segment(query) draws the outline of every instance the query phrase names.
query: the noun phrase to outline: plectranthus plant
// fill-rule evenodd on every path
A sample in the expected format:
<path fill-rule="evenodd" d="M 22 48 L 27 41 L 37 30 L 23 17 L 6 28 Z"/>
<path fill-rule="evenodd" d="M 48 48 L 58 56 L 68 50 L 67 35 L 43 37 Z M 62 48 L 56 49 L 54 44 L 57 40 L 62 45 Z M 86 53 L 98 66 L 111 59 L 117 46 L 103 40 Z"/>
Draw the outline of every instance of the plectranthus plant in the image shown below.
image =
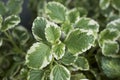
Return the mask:
<path fill-rule="evenodd" d="M 81 17 L 79 16 L 80 14 L 77 8 L 69 9 L 71 10 L 68 9 L 63 5 L 57 2 L 48 2 L 45 7 L 46 16 L 42 17 L 39 17 L 39 16 L 33 21 L 32 30 L 33 35 L 37 42 L 33 43 L 33 44 L 28 51 L 26 57 L 26 64 L 30 69 L 29 73 L 28 74 L 28 80 L 71 80 L 88 79 L 83 73 L 90 70 L 90 66 L 88 61 L 86 57 L 86 52 L 97 45 L 96 43 L 98 38 L 99 24 L 94 20 L 90 18 L 85 17 Z"/>

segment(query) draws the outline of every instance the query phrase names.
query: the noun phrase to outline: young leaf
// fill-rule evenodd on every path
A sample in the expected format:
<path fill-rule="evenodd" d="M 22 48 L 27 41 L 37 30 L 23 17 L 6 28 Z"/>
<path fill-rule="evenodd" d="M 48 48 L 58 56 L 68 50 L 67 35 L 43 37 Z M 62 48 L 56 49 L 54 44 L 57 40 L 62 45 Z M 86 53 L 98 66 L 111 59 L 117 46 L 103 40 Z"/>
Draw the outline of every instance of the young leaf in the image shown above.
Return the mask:
<path fill-rule="evenodd" d="M 74 23 L 80 15 L 79 14 L 79 10 L 78 12 L 77 8 L 75 8 L 73 9 L 68 11 L 67 13 L 68 21 L 69 19 L 71 23 Z"/>
<path fill-rule="evenodd" d="M 6 7 L 4 3 L 1 1 L 0 2 L 0 15 L 5 15 L 6 11 Z"/>
<path fill-rule="evenodd" d="M 7 6 L 8 10 L 8 14 L 12 15 L 10 14 L 16 14 L 16 15 L 20 13 L 22 10 L 22 8 L 23 0 L 8 0 Z"/>
<path fill-rule="evenodd" d="M 81 30 L 85 30 L 89 31 L 98 32 L 99 30 L 99 24 L 95 21 L 89 18 L 88 18 L 82 17 L 84 18 L 80 18 L 80 19 L 76 21 L 75 26 L 75 27 L 80 29 Z"/>
<path fill-rule="evenodd" d="M 45 29 L 45 36 L 48 41 L 48 42 L 55 43 L 57 42 L 55 41 L 58 41 L 61 35 L 61 31 L 59 27 L 55 24 L 53 23 L 49 23 Z"/>
<path fill-rule="evenodd" d="M 5 22 L 4 20 L 3 25 L 1 29 L 3 30 L 1 31 L 5 31 L 10 29 L 13 28 L 20 23 L 20 18 L 19 17 L 15 15 L 10 15 L 12 16 L 7 16 L 9 17 L 5 18 Z"/>
<path fill-rule="evenodd" d="M 120 58 L 113 58 L 109 57 L 111 58 L 107 57 L 102 57 L 101 62 L 101 67 L 106 76 L 110 78 L 120 78 Z"/>
<path fill-rule="evenodd" d="M 110 42 L 106 41 L 103 45 L 102 47 L 102 51 L 103 55 L 108 56 L 114 57 L 115 56 L 119 56 L 117 54 L 119 50 L 119 44 L 116 42 L 112 42 L 108 41 Z"/>
<path fill-rule="evenodd" d="M 74 62 L 73 66 L 77 68 L 77 69 L 84 70 L 89 70 L 89 65 L 87 59 L 84 57 L 78 57 L 76 61 Z"/>
<path fill-rule="evenodd" d="M 46 11 L 50 19 L 57 23 L 61 23 L 65 21 L 66 13 L 66 9 L 62 4 L 55 2 L 48 2 L 47 6 L 46 7 Z"/>
<path fill-rule="evenodd" d="M 60 59 L 64 56 L 65 52 L 65 45 L 64 44 L 60 42 L 61 43 L 56 44 L 52 46 L 52 52 L 54 56 L 58 61 Z"/>
<path fill-rule="evenodd" d="M 69 35 L 67 37 L 65 41 L 65 43 L 69 51 L 74 54 L 77 55 L 86 51 L 92 47 L 94 45 L 95 39 L 93 35 L 89 34 L 86 32 L 82 32 L 82 31 L 78 29 L 74 29 L 76 30 L 71 31 Z"/>
<path fill-rule="evenodd" d="M 77 58 L 77 57 L 72 54 L 73 53 L 67 52 L 65 54 L 60 61 L 61 62 L 65 65 L 72 65 L 75 61 Z"/>
<path fill-rule="evenodd" d="M 52 58 L 52 54 L 50 52 L 50 47 L 45 44 L 41 43 L 37 43 L 39 42 L 35 43 L 34 43 L 32 47 L 28 50 L 26 57 L 26 63 L 29 68 L 36 69 L 41 69 L 45 67 L 51 62 Z"/>
<path fill-rule="evenodd" d="M 99 4 L 101 9 L 103 9 L 103 10 L 108 8 L 110 4 L 110 0 L 100 0 Z"/>
<path fill-rule="evenodd" d="M 42 70 L 30 70 L 28 76 L 27 80 L 44 80 L 44 71 Z"/>
<path fill-rule="evenodd" d="M 63 66 L 58 64 L 59 65 L 55 65 L 52 70 L 50 74 L 50 80 L 70 80 L 70 72 L 67 68 Z"/>
<path fill-rule="evenodd" d="M 104 29 L 104 30 L 100 32 L 99 37 L 99 44 L 101 47 L 103 43 L 104 45 L 104 41 L 109 41 L 107 40 L 112 41 L 113 41 L 117 40 L 120 35 L 119 36 L 120 32 L 118 30 L 112 29 Z"/>
<path fill-rule="evenodd" d="M 41 17 L 37 17 L 34 21 L 32 27 L 32 32 L 34 36 L 35 39 L 38 40 L 43 40 L 41 39 L 45 40 L 45 33 L 44 35 L 46 24 L 47 24 L 47 20 L 45 18 Z"/>
<path fill-rule="evenodd" d="M 73 26 L 72 25 L 69 21 L 66 21 L 62 24 L 61 29 L 65 34 L 68 34 L 72 29 L 73 31 Z"/>
<path fill-rule="evenodd" d="M 17 26 L 17 28 L 16 26 L 12 32 L 13 37 L 16 39 L 17 39 L 18 42 L 21 42 L 19 43 L 23 45 L 28 41 L 29 37 L 29 34 L 27 30 L 22 26 Z"/>
<path fill-rule="evenodd" d="M 120 10 L 120 0 L 112 0 L 112 5 L 115 9 Z"/>
<path fill-rule="evenodd" d="M 106 28 L 109 29 L 115 29 L 119 31 L 120 31 L 120 25 L 119 27 L 120 23 L 120 19 L 115 19 L 117 20 L 114 20 L 109 23 L 108 23 Z"/>

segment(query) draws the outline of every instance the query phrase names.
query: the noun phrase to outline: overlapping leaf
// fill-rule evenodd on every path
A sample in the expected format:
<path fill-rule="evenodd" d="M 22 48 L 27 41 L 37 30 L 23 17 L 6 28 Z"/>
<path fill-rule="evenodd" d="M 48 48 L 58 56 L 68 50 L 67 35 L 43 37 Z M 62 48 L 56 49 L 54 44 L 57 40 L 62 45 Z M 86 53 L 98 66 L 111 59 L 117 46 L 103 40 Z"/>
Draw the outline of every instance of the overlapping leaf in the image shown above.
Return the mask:
<path fill-rule="evenodd" d="M 8 0 L 7 4 L 8 14 L 11 14 L 9 15 L 14 14 L 19 14 L 22 10 L 22 8 L 23 0 Z"/>
<path fill-rule="evenodd" d="M 83 17 L 83 18 L 78 19 L 75 24 L 75 27 L 80 29 L 81 30 L 85 30 L 94 32 L 98 32 L 99 30 L 99 24 L 95 21 L 89 18 L 87 18 Z M 94 34 L 93 33 L 93 35 L 94 35 Z"/>
<path fill-rule="evenodd" d="M 67 37 L 65 41 L 66 46 L 67 46 L 69 51 L 74 54 L 77 55 L 86 51 L 92 47 L 94 45 L 95 39 L 93 35 L 86 32 L 82 32 L 81 30 L 77 29 L 76 29 L 72 31 L 71 32 Z"/>
<path fill-rule="evenodd" d="M 55 65 L 52 70 L 50 74 L 50 80 L 70 80 L 70 71 L 65 67 L 61 65 Z"/>
<path fill-rule="evenodd" d="M 102 53 L 107 56 L 114 56 L 112 57 L 116 56 L 117 58 L 118 54 L 117 54 L 119 50 L 119 44 L 116 42 L 111 42 L 107 41 L 109 42 L 105 42 L 102 47 Z"/>
<path fill-rule="evenodd" d="M 59 61 L 61 62 L 65 65 L 70 65 L 74 63 L 77 58 L 77 57 L 72 54 L 73 53 L 67 52 L 66 52 L 62 59 Z"/>
<path fill-rule="evenodd" d="M 119 27 L 120 23 L 120 19 L 115 19 L 117 20 L 114 20 L 107 24 L 106 28 L 109 29 L 115 29 L 119 31 L 120 31 L 120 25 Z"/>
<path fill-rule="evenodd" d="M 57 40 L 58 42 L 61 35 L 61 31 L 59 27 L 55 24 L 53 23 L 49 23 L 45 29 L 45 36 L 48 41 L 48 42 L 55 43 L 56 43 Z"/>
<path fill-rule="evenodd" d="M 13 28 L 20 23 L 20 18 L 19 17 L 15 15 L 10 15 L 12 16 L 7 16 L 9 17 L 5 18 L 5 22 L 4 20 L 2 27 L 1 28 L 2 31 L 10 30 L 9 29 Z"/>
<path fill-rule="evenodd" d="M 28 76 L 27 80 L 44 80 L 44 71 L 42 70 L 30 70 Z"/>
<path fill-rule="evenodd" d="M 52 46 L 52 52 L 54 56 L 58 61 L 60 59 L 64 56 L 65 52 L 65 44 L 64 44 L 60 42 L 61 43 L 56 44 Z"/>
<path fill-rule="evenodd" d="M 110 4 L 110 0 L 100 0 L 99 4 L 101 9 L 103 9 L 103 10 L 108 8 Z"/>
<path fill-rule="evenodd" d="M 17 26 L 17 28 L 16 26 L 12 32 L 13 37 L 16 39 L 17 39 L 18 42 L 21 42 L 19 43 L 23 45 L 28 41 L 29 37 L 29 34 L 27 30 L 22 26 Z"/>
<path fill-rule="evenodd" d="M 41 43 L 37 43 L 39 42 L 35 43 L 34 43 L 32 47 L 28 50 L 28 52 L 26 56 L 26 63 L 28 66 L 29 67 L 33 69 L 41 69 L 45 67 L 51 62 L 52 58 L 52 54 L 50 52 L 50 47 L 45 44 Z"/>
<path fill-rule="evenodd" d="M 120 76 L 120 58 L 114 58 L 102 57 L 101 62 L 102 69 L 105 74 L 110 78 L 118 78 L 119 80 Z"/>
<path fill-rule="evenodd" d="M 119 55 L 117 54 L 119 50 L 119 45 L 116 41 L 120 36 L 120 25 L 119 27 L 120 23 L 120 21 L 119 23 L 120 19 L 116 19 L 118 20 L 111 21 L 111 22 L 107 24 L 106 30 L 105 28 L 103 31 L 102 30 L 99 36 L 99 40 L 98 41 L 100 46 L 102 50 L 103 55 L 107 56 L 116 57 Z"/>
<path fill-rule="evenodd" d="M 57 2 L 48 2 L 47 6 L 46 7 L 46 11 L 50 19 L 57 23 L 61 23 L 65 21 L 66 13 L 66 8 L 61 4 Z"/>
<path fill-rule="evenodd" d="M 41 39 L 45 40 L 45 35 L 44 31 L 45 33 L 45 29 L 47 22 L 48 21 L 44 18 L 42 17 L 38 17 L 34 20 L 32 28 L 32 32 L 36 40 L 43 40 Z"/>
<path fill-rule="evenodd" d="M 89 65 L 87 59 L 84 57 L 78 57 L 76 61 L 75 61 L 73 65 L 76 69 L 83 70 L 89 70 Z"/>
<path fill-rule="evenodd" d="M 115 9 L 120 10 L 120 0 L 112 0 L 112 5 Z"/>
<path fill-rule="evenodd" d="M 68 21 L 69 19 L 71 23 L 74 23 L 80 15 L 78 14 L 80 14 L 77 8 L 75 8 L 73 9 L 68 11 L 67 15 L 68 19 Z"/>

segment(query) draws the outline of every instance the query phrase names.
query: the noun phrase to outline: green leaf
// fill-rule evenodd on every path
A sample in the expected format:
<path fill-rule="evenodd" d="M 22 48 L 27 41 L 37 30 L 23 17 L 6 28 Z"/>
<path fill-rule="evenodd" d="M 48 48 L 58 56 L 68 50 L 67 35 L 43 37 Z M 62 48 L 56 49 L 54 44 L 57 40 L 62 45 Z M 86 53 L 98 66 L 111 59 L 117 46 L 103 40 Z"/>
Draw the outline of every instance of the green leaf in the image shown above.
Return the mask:
<path fill-rule="evenodd" d="M 74 23 L 77 19 L 78 18 L 80 13 L 79 12 L 77 8 L 76 8 L 69 10 L 67 13 L 68 21 L 69 19 L 71 23 Z"/>
<path fill-rule="evenodd" d="M 112 0 L 112 6 L 116 9 L 120 11 L 120 0 Z"/>
<path fill-rule="evenodd" d="M 65 21 L 66 13 L 66 8 L 64 7 L 65 6 L 57 2 L 48 2 L 47 6 L 46 7 L 46 11 L 50 19 L 57 23 L 61 23 Z"/>
<path fill-rule="evenodd" d="M 6 17 L 4 23 L 3 21 L 2 31 L 5 31 L 10 29 L 13 28 L 20 23 L 20 19 L 19 16 L 14 15 L 10 15 L 12 16 L 8 16 L 7 19 Z"/>
<path fill-rule="evenodd" d="M 118 30 L 112 29 L 104 29 L 104 30 L 100 32 L 99 37 L 99 44 L 101 47 L 104 43 L 104 41 L 116 41 L 120 35 L 119 36 L 120 32 Z"/>
<path fill-rule="evenodd" d="M 84 57 L 78 57 L 76 61 L 74 62 L 73 66 L 76 68 L 80 70 L 89 70 L 89 65 L 87 59 Z"/>
<path fill-rule="evenodd" d="M 87 18 L 83 17 L 83 18 L 78 19 L 75 24 L 75 27 L 80 29 L 81 30 L 85 30 L 89 31 L 98 32 L 99 30 L 99 24 L 95 21 L 89 18 Z"/>
<path fill-rule="evenodd" d="M 27 80 L 44 80 L 44 71 L 42 70 L 30 70 L 28 76 Z"/>
<path fill-rule="evenodd" d="M 78 74 L 76 74 L 71 76 L 71 80 L 88 80 L 84 74 L 80 73 Z"/>
<path fill-rule="evenodd" d="M 45 33 L 44 35 L 46 24 L 47 24 L 47 20 L 45 18 L 41 17 L 37 17 L 33 22 L 32 28 L 32 32 L 33 34 L 35 39 L 38 40 L 43 40 L 41 39 L 45 40 Z"/>
<path fill-rule="evenodd" d="M 62 24 L 61 29 L 65 34 L 68 34 L 72 29 L 73 31 L 73 26 L 72 25 L 69 21 L 66 21 Z"/>
<path fill-rule="evenodd" d="M 50 74 L 50 80 L 70 80 L 70 71 L 65 67 L 61 65 L 55 65 L 52 70 Z"/>
<path fill-rule="evenodd" d="M 120 31 L 120 25 L 119 27 L 120 23 L 120 19 L 115 19 L 117 20 L 114 20 L 109 23 L 108 23 L 106 28 L 109 29 L 115 29 Z"/>
<path fill-rule="evenodd" d="M 5 5 L 1 0 L 0 3 L 0 15 L 3 15 L 1 16 L 5 15 L 6 11 L 6 9 Z"/>
<path fill-rule="evenodd" d="M 59 42 L 59 43 L 52 46 L 52 52 L 54 56 L 58 61 L 60 59 L 64 56 L 65 52 L 65 45 L 63 43 Z"/>
<path fill-rule="evenodd" d="M 102 57 L 101 61 L 101 65 L 102 69 L 105 74 L 106 75 L 110 78 L 120 78 L 120 58 L 113 58 L 109 57 L 111 58 L 107 57 Z"/>
<path fill-rule="evenodd" d="M 75 61 L 77 57 L 72 54 L 73 53 L 67 52 L 65 54 L 60 61 L 61 62 L 65 65 L 72 65 Z"/>
<path fill-rule="evenodd" d="M 65 43 L 69 51 L 74 54 L 77 55 L 86 51 L 91 48 L 94 44 L 95 40 L 94 36 L 86 32 L 82 32 L 82 31 L 78 29 L 74 29 L 76 30 L 71 31 L 67 37 L 66 36 Z"/>
<path fill-rule="evenodd" d="M 3 43 L 3 39 L 0 38 L 0 47 L 1 47 Z"/>
<path fill-rule="evenodd" d="M 18 42 L 23 45 L 27 42 L 29 38 L 29 34 L 27 30 L 28 29 L 26 29 L 22 26 L 17 26 L 17 28 L 16 26 L 12 32 L 13 37 L 16 39 L 17 39 Z"/>
<path fill-rule="evenodd" d="M 110 0 L 100 0 L 99 4 L 101 9 L 103 9 L 103 10 L 108 8 L 110 4 Z"/>
<path fill-rule="evenodd" d="M 11 14 L 9 15 L 14 14 L 19 14 L 22 10 L 22 8 L 23 0 L 8 0 L 7 5 L 8 10 L 8 14 Z"/>
<path fill-rule="evenodd" d="M 117 42 L 113 42 L 107 41 L 103 44 L 102 49 L 102 51 L 103 55 L 112 57 L 117 56 L 118 58 L 118 54 L 117 54 L 119 50 L 119 44 Z"/>
<path fill-rule="evenodd" d="M 0 14 L 0 28 L 1 30 L 3 20 L 2 16 Z"/>
<path fill-rule="evenodd" d="M 48 42 L 53 43 L 57 43 L 55 42 L 59 41 L 60 35 L 61 37 L 61 32 L 60 27 L 59 27 L 55 24 L 53 23 L 49 23 L 45 29 L 45 36 Z"/>
<path fill-rule="evenodd" d="M 87 8 L 79 7 L 77 8 L 79 12 L 81 17 L 87 16 L 88 12 L 86 9 Z"/>
<path fill-rule="evenodd" d="M 26 57 L 26 63 L 29 68 L 36 69 L 41 69 L 45 67 L 51 62 L 52 58 L 52 54 L 50 52 L 50 47 L 45 44 L 41 43 L 37 43 L 39 42 L 35 43 L 34 43 L 30 49 L 28 51 Z"/>

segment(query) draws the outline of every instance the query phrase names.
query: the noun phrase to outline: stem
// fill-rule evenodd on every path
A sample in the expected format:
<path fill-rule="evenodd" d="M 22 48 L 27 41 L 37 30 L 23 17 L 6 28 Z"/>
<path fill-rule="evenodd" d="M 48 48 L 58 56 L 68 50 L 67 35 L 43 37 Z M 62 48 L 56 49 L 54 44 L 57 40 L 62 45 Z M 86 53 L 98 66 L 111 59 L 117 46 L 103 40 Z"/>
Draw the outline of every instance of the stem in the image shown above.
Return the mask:
<path fill-rule="evenodd" d="M 16 44 L 11 36 L 9 35 L 10 33 L 9 34 L 6 32 L 3 33 L 7 36 L 8 39 L 17 51 L 21 53 L 24 53 Z"/>

